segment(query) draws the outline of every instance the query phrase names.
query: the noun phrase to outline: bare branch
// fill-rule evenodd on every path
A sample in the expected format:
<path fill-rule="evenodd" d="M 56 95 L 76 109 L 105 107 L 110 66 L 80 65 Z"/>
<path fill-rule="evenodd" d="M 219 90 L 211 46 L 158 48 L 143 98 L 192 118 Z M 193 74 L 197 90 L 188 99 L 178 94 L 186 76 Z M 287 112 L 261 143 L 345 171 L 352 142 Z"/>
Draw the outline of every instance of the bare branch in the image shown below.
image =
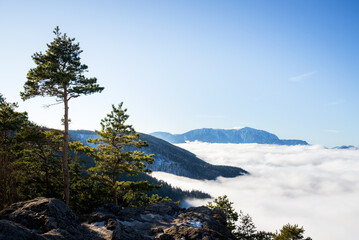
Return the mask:
<path fill-rule="evenodd" d="M 49 108 L 51 106 L 57 105 L 62 103 L 62 100 L 61 102 L 53 103 L 54 104 L 43 105 L 43 108 Z"/>

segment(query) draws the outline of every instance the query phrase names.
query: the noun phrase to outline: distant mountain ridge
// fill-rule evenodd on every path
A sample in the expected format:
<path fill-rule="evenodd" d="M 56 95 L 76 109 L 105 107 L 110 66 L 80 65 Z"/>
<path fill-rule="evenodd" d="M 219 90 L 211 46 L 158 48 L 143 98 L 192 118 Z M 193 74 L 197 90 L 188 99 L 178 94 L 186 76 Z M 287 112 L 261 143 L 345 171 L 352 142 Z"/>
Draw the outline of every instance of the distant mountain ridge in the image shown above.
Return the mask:
<path fill-rule="evenodd" d="M 258 130 L 253 128 L 245 127 L 241 129 L 215 129 L 209 128 L 197 129 L 181 134 L 173 134 L 166 132 L 154 132 L 149 134 L 155 137 L 160 138 L 171 143 L 184 143 L 187 141 L 196 141 L 212 143 L 251 143 L 266 144 L 289 145 L 308 145 L 307 141 L 293 139 L 287 140 L 280 139 L 275 135 L 266 131 L 262 130 Z"/>
<path fill-rule="evenodd" d="M 337 146 L 332 148 L 333 149 L 348 149 L 355 150 L 359 150 L 359 148 L 358 148 L 353 145 L 345 145 L 341 146 Z"/>

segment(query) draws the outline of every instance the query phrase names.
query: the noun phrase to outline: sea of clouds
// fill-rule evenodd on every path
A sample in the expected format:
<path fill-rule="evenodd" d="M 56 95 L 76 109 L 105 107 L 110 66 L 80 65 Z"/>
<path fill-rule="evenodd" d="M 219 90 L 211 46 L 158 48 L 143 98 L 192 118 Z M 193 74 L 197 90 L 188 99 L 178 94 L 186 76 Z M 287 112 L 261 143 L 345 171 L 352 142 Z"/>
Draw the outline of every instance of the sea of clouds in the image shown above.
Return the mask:
<path fill-rule="evenodd" d="M 310 236 L 315 240 L 336 240 L 340 239 L 353 240 L 358 239 L 359 229 L 359 150 L 350 150 L 327 149 L 320 145 L 308 146 L 287 146 L 252 144 L 215 144 L 195 142 L 176 145 L 192 152 L 202 159 L 211 164 L 220 165 L 237 166 L 249 171 L 251 175 L 232 178 L 224 178 L 220 177 L 213 181 L 200 181 L 161 172 L 153 172 L 153 176 L 166 181 L 175 186 L 188 190 L 194 189 L 204 191 L 216 197 L 226 194 L 233 203 L 235 209 L 251 215 L 258 230 L 274 231 L 281 228 L 285 223 L 297 224 L 304 227 L 306 236 Z M 194 205 L 205 205 L 208 200 L 189 200 L 188 203 Z"/>

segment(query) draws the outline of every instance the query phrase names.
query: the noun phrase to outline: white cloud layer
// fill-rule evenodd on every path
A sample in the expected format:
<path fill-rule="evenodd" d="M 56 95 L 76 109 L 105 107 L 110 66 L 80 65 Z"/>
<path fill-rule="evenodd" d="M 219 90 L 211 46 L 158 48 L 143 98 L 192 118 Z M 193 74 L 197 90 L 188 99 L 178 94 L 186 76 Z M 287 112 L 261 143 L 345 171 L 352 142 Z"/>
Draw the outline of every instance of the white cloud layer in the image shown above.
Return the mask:
<path fill-rule="evenodd" d="M 340 239 L 355 240 L 359 234 L 359 230 L 357 226 L 359 222 L 359 150 L 342 150 L 326 149 L 321 146 L 286 146 L 247 144 L 214 144 L 195 142 L 177 145 L 194 153 L 202 159 L 212 164 L 236 166 L 241 167 L 249 171 L 252 175 L 233 178 L 219 178 L 215 181 L 201 181 L 154 171 L 153 176 L 163 179 L 174 185 L 188 190 L 193 189 L 201 190 L 209 193 L 215 197 L 226 194 L 233 203 L 235 208 L 251 215 L 259 230 L 274 231 L 281 228 L 285 223 L 298 224 L 305 227 L 306 232 L 305 236 L 310 236 L 314 239 L 336 240 Z M 207 201 L 199 200 L 193 201 L 187 200 L 192 204 L 201 205 Z"/>

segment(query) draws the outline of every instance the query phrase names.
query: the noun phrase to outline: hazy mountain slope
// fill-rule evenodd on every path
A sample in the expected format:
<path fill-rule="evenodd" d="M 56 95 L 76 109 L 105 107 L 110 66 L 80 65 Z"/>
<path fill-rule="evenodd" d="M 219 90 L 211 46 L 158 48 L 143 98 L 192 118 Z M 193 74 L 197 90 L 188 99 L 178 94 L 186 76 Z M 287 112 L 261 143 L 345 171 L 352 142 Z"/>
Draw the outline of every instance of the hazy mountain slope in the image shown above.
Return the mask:
<path fill-rule="evenodd" d="M 165 132 L 156 132 L 149 134 L 162 139 L 171 143 L 184 143 L 187 141 L 197 141 L 213 143 L 250 143 L 267 144 L 290 145 L 308 145 L 307 141 L 297 140 L 281 140 L 275 135 L 266 131 L 246 127 L 241 129 L 215 129 L 207 128 L 192 130 L 188 132 L 181 134 L 172 134 Z"/>
<path fill-rule="evenodd" d="M 212 165 L 198 158 L 192 153 L 179 147 L 173 145 L 161 139 L 145 134 L 141 134 L 141 139 L 148 142 L 149 147 L 141 149 L 147 153 L 151 153 L 155 154 L 155 160 L 151 167 L 152 171 L 162 171 L 181 176 L 197 179 L 214 179 L 219 176 L 228 177 L 235 177 L 240 175 L 249 174 L 244 170 L 238 167 L 220 166 Z M 90 137 L 95 139 L 98 135 L 94 132 L 85 130 L 74 130 L 70 132 L 70 137 L 75 140 L 78 140 L 86 144 L 86 139 Z"/>

